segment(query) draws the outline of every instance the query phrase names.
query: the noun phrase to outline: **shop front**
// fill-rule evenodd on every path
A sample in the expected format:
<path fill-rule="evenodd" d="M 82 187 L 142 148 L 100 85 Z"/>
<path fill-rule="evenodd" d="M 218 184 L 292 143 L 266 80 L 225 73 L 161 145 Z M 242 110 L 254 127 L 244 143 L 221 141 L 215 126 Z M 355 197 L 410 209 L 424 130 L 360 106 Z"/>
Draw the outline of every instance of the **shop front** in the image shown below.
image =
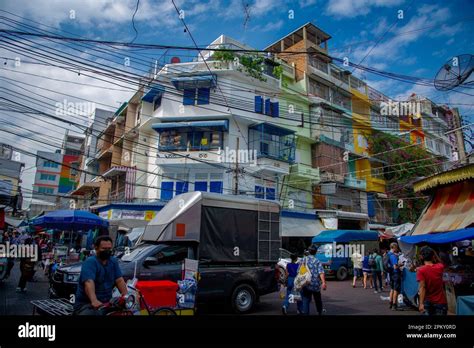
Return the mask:
<path fill-rule="evenodd" d="M 422 246 L 428 245 L 436 251 L 446 268 L 443 276 L 448 304 L 448 312 L 452 314 L 474 314 L 474 253 L 473 249 L 474 233 L 474 165 L 470 164 L 420 180 L 414 184 L 415 192 L 431 193 L 431 199 L 412 231 L 399 239 L 402 251 L 412 259 L 414 266 L 419 265 L 419 251 Z M 412 274 L 407 274 L 403 283 L 416 282 L 416 277 Z M 409 288 L 414 288 L 408 284 L 404 284 Z"/>

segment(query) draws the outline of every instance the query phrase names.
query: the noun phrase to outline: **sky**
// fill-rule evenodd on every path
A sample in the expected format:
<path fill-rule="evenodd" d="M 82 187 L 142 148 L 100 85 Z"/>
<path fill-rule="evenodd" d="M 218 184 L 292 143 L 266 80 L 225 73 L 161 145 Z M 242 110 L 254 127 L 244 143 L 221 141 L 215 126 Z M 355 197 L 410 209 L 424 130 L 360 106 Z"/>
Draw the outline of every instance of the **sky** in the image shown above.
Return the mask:
<path fill-rule="evenodd" d="M 474 1 L 464 0 L 441 1 L 387 0 L 301 0 L 295 1 L 275 0 L 177 1 L 176 6 L 181 9 L 190 32 L 199 46 L 206 46 L 223 33 L 256 49 L 262 49 L 309 21 L 332 36 L 328 43 L 329 54 L 384 71 L 432 79 L 443 64 L 454 56 L 474 52 Z M 193 46 L 190 35 L 186 32 L 171 1 L 140 0 L 133 24 L 132 17 L 137 5 L 137 0 L 112 1 L 108 0 L 2 0 L 0 4 L 0 15 L 33 26 L 32 20 L 62 31 L 67 36 L 75 35 L 92 39 L 127 42 Z M 29 88 L 51 98 L 53 103 L 76 97 L 100 102 L 97 107 L 113 110 L 131 96 L 130 92 L 76 72 L 68 72 L 54 67 L 22 64 L 21 68 L 14 67 L 14 61 L 1 59 L 0 84 L 15 90 Z M 357 71 L 353 72 L 369 84 L 392 98 L 406 98 L 413 93 L 426 96 L 438 103 L 453 103 L 467 119 L 473 120 L 474 97 L 454 91 L 440 92 L 433 87 L 409 84 Z M 50 139 L 52 146 L 36 143 L 11 134 L 0 133 L 0 142 L 11 143 L 30 149 L 54 151 L 54 141 Z M 22 156 L 27 168 L 23 177 L 23 186 L 31 189 L 34 178 L 34 157 Z M 25 119 L 1 112 L 0 118 L 21 125 L 25 125 Z M 19 54 L 0 48 L 0 57 L 14 59 Z M 44 123 L 31 121 L 28 125 L 32 135 L 36 129 L 44 129 Z M 62 128 L 51 125 L 56 137 L 61 138 Z M 0 29 L 12 29 L 1 17 Z M 74 81 L 84 85 L 73 85 L 51 79 Z M 92 88 L 86 84 L 100 85 L 104 88 Z M 14 81 L 21 81 L 30 85 L 17 85 Z M 59 95 L 54 91 L 61 91 L 71 96 Z M 46 76 L 48 80 L 30 74 Z M 172 55 L 163 58 L 166 62 Z"/>

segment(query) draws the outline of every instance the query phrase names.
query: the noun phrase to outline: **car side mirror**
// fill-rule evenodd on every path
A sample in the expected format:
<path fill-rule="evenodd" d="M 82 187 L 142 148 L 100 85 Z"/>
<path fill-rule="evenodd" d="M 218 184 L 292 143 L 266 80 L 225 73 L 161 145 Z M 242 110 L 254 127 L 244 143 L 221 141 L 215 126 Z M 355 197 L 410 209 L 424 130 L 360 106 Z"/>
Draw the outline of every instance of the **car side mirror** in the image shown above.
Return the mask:
<path fill-rule="evenodd" d="M 150 266 L 157 265 L 159 263 L 157 258 L 155 257 L 147 257 L 144 261 L 143 263 L 144 267 L 148 267 Z"/>

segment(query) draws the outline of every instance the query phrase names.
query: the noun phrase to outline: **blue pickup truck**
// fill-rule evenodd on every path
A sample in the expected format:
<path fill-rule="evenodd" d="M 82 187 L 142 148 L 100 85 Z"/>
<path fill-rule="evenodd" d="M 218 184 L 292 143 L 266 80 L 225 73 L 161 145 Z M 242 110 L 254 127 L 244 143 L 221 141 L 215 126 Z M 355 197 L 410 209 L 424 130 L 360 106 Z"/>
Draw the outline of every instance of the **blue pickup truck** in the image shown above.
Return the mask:
<path fill-rule="evenodd" d="M 312 238 L 312 243 L 318 247 L 317 258 L 322 262 L 326 276 L 330 277 L 334 276 L 339 280 L 345 280 L 352 271 L 352 265 L 351 256 L 356 250 L 363 256 L 365 252 L 369 252 L 378 247 L 378 232 L 367 230 L 327 230 Z"/>

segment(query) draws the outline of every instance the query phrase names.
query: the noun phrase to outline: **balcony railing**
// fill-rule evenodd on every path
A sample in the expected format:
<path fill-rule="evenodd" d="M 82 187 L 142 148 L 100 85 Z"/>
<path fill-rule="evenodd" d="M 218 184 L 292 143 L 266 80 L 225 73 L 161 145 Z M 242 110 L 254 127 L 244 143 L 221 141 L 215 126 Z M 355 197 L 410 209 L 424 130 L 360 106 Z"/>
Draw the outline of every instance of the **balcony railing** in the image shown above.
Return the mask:
<path fill-rule="evenodd" d="M 360 179 L 348 176 L 348 177 L 345 178 L 344 182 L 345 186 L 352 188 L 363 190 L 365 190 L 367 186 L 366 181 L 365 179 Z"/>
<path fill-rule="evenodd" d="M 320 174 L 320 178 L 321 182 L 338 182 L 343 183 L 344 181 L 344 176 L 342 175 L 330 172 L 321 172 Z"/>

